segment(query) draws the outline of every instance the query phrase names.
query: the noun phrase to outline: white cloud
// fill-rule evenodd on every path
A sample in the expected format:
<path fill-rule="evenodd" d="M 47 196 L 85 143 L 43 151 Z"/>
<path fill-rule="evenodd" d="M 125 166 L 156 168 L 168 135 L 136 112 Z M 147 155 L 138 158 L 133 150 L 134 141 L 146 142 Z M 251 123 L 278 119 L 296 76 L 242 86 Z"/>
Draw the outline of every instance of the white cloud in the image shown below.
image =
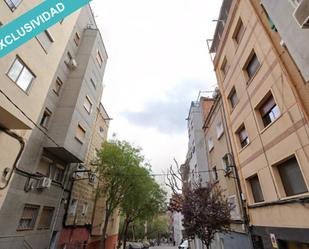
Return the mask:
<path fill-rule="evenodd" d="M 171 163 L 175 156 L 182 163 L 186 155 L 187 143 L 187 137 L 185 120 L 190 104 L 190 100 L 195 100 L 199 90 L 213 89 L 215 82 L 212 63 L 207 50 L 206 39 L 212 38 L 215 25 L 211 20 L 217 18 L 221 1 L 185 0 L 94 0 L 92 4 L 97 21 L 102 34 L 109 57 L 104 80 L 106 87 L 103 97 L 103 103 L 112 118 L 109 134 L 116 132 L 120 139 L 126 139 L 144 148 L 144 155 L 151 160 L 154 172 L 160 172 Z"/>

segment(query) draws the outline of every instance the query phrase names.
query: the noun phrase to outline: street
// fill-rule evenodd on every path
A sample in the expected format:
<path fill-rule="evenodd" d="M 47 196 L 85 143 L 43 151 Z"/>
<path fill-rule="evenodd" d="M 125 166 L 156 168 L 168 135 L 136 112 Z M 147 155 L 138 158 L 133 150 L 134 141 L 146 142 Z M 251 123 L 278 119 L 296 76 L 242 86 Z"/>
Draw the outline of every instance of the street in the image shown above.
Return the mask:
<path fill-rule="evenodd" d="M 150 249 L 178 249 L 176 248 L 178 247 L 167 244 L 163 244 L 159 246 L 150 247 Z"/>

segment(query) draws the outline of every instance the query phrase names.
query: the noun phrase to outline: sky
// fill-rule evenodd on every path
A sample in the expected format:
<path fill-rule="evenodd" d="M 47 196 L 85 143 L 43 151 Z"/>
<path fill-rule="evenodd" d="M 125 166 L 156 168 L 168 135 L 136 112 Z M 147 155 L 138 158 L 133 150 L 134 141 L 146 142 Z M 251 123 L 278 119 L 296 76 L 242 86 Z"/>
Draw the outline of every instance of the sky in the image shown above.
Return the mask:
<path fill-rule="evenodd" d="M 188 145 L 187 125 L 186 121 L 191 101 L 196 101 L 200 90 L 213 90 L 216 85 L 216 79 L 205 39 L 212 39 L 216 23 L 212 20 L 217 19 L 222 0 L 93 0 L 92 5 L 96 20 L 102 35 L 107 52 L 109 56 L 103 82 L 105 87 L 103 94 L 102 102 L 112 119 L 109 130 L 109 138 L 115 132 L 119 139 L 126 140 L 143 149 L 143 153 L 152 166 L 153 173 L 161 173 L 173 164 L 173 157 L 181 164 L 185 161 Z"/>

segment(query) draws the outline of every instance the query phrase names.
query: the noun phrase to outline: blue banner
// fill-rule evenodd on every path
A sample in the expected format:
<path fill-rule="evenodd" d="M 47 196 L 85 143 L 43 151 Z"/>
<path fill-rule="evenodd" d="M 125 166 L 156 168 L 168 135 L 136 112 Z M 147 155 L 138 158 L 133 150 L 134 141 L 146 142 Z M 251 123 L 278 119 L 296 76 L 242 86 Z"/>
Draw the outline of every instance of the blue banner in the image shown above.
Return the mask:
<path fill-rule="evenodd" d="M 29 11 L 8 24 L 0 28 L 0 57 L 2 57 L 14 50 L 34 37 L 60 21 L 77 10 L 90 2 L 92 0 L 45 0 L 44 2 Z"/>

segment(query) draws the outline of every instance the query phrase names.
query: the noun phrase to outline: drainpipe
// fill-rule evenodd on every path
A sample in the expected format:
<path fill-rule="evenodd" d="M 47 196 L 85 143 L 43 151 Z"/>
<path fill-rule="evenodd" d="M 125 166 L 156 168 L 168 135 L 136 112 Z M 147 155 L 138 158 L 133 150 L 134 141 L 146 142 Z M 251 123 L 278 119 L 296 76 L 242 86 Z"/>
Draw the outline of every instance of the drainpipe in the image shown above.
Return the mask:
<path fill-rule="evenodd" d="M 16 158 L 13 164 L 12 170 L 9 173 L 9 177 L 4 186 L 0 187 L 0 190 L 4 190 L 8 185 L 12 177 L 14 170 L 17 170 L 17 164 L 20 158 L 25 147 L 25 143 L 22 137 L 13 132 L 8 129 L 4 128 L 0 126 L 0 130 L 2 131 L 11 137 L 19 141 L 20 145 L 20 149 Z"/>
<path fill-rule="evenodd" d="M 233 169 L 237 186 L 238 193 L 242 211 L 243 213 L 243 218 L 246 231 L 249 237 L 249 241 L 251 245 L 252 248 L 254 248 L 252 238 L 247 209 L 243 202 L 243 197 L 242 193 L 243 193 L 241 185 L 240 177 L 239 176 L 238 171 L 234 158 L 232 150 L 232 144 L 230 136 L 228 127 L 226 127 L 227 132 L 227 136 L 229 151 L 231 151 L 226 154 L 231 158 L 232 165 L 228 165 Z M 225 115 L 226 111 L 225 113 L 224 105 L 222 96 L 218 96 L 222 99 L 221 105 L 220 112 L 224 120 L 225 126 L 227 126 L 227 119 Z"/>

